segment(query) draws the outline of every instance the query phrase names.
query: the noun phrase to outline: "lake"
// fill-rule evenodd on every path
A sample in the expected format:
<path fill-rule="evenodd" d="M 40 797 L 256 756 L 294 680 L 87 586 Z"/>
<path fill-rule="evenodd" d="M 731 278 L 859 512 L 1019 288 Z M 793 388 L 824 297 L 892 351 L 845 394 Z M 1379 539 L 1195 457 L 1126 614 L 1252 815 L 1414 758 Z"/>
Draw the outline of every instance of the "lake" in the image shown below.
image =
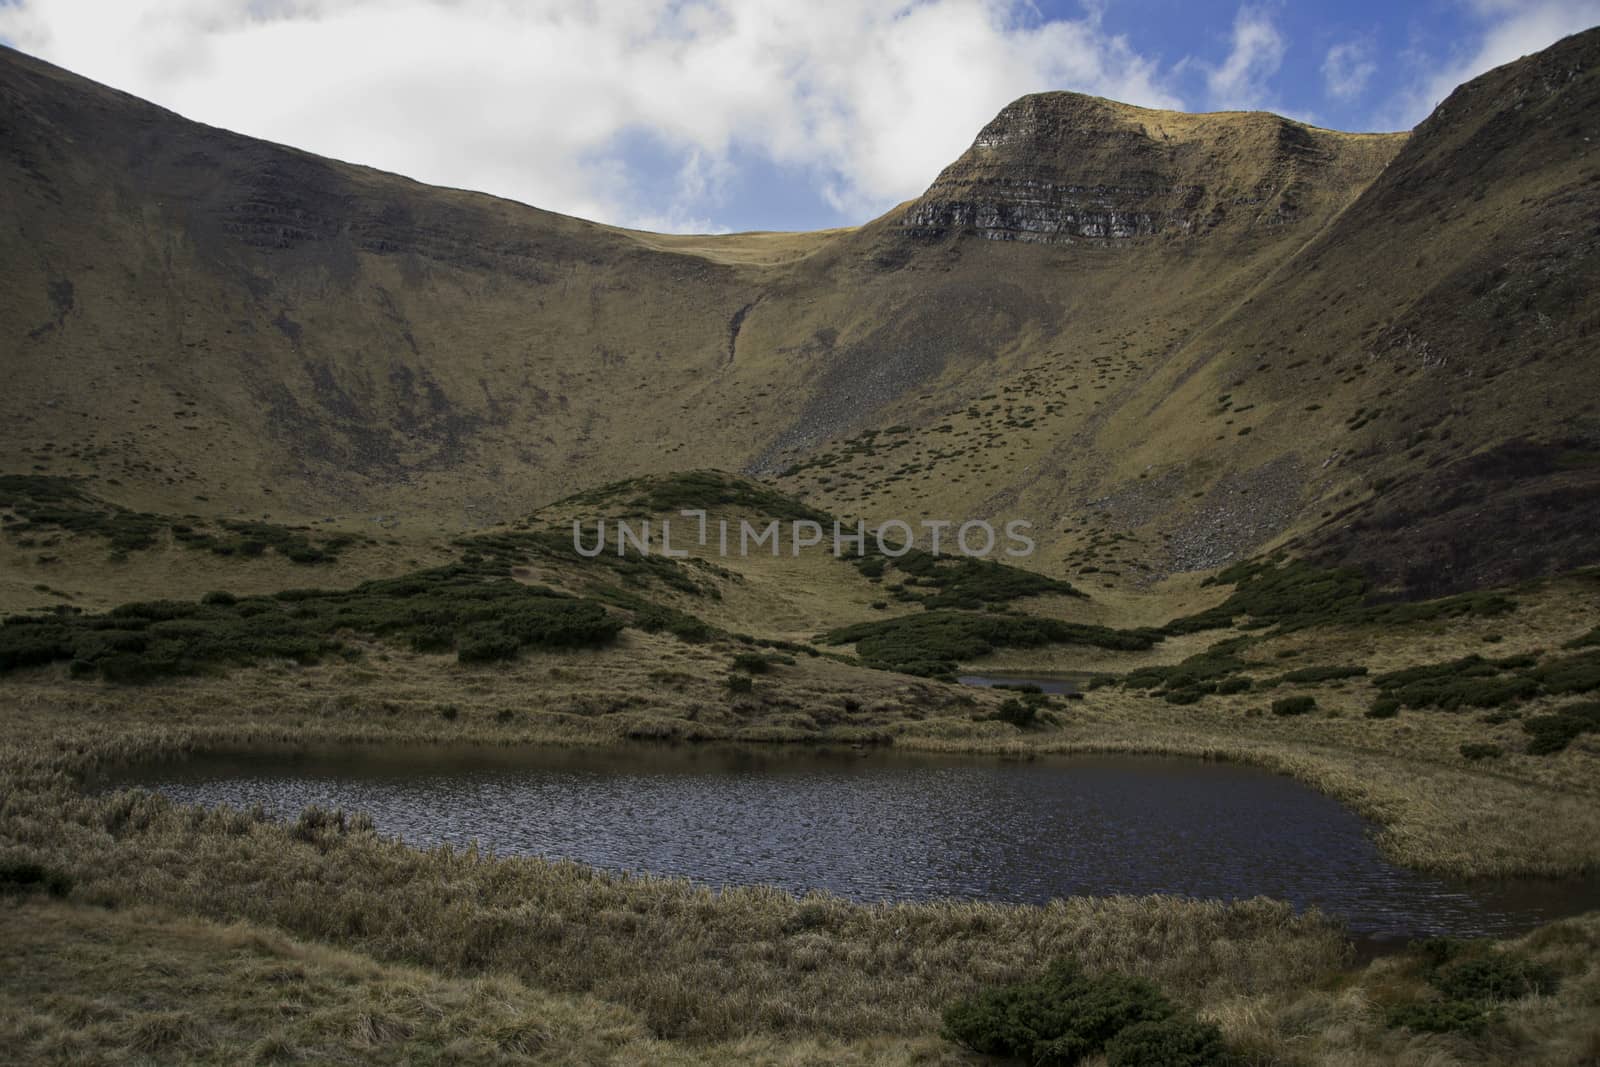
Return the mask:
<path fill-rule="evenodd" d="M 1378 853 L 1370 825 L 1336 801 L 1284 776 L 1241 765 L 1152 757 L 1044 757 L 1025 761 L 912 754 L 888 750 L 705 746 L 594 749 L 407 747 L 200 756 L 126 769 L 102 786 L 147 788 L 184 803 L 263 808 L 288 819 L 310 805 L 369 813 L 379 830 L 420 846 L 475 843 L 495 853 L 569 859 L 605 869 L 684 877 L 708 885 L 769 883 L 797 893 L 822 889 L 856 901 L 955 899 L 1035 904 L 1070 895 L 1163 894 L 1222 900 L 1268 895 L 1345 920 L 1356 937 L 1372 942 L 1437 934 L 1494 935 L 1521 931 L 1553 918 L 1600 905 L 1594 880 L 1463 883 L 1401 868 Z"/>

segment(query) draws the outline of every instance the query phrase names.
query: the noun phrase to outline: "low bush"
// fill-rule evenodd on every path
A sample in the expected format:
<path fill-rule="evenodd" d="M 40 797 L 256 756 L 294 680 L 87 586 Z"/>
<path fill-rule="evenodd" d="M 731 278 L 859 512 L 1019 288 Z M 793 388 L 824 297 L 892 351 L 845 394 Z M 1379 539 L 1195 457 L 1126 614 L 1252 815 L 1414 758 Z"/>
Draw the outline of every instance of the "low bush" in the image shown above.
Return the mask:
<path fill-rule="evenodd" d="M 1459 752 L 1465 758 L 1471 761 L 1478 761 L 1488 759 L 1496 759 L 1503 755 L 1503 751 L 1500 746 L 1490 743 L 1475 743 L 1470 742 L 1459 745 Z"/>
<path fill-rule="evenodd" d="M 1580 694 L 1600 690 L 1600 649 L 1552 661 L 1538 667 L 1531 672 L 1533 678 L 1538 681 L 1546 692 L 1557 695 Z"/>
<path fill-rule="evenodd" d="M 1289 672 L 1279 677 L 1276 681 L 1283 683 L 1307 685 L 1364 676 L 1368 673 L 1368 668 L 1360 666 L 1323 666 L 1304 668 Z"/>
<path fill-rule="evenodd" d="M 1387 719 L 1397 716 L 1401 708 L 1401 703 L 1398 698 L 1387 696 L 1381 696 L 1376 698 L 1366 713 L 1366 717 L 1374 719 Z"/>
<path fill-rule="evenodd" d="M 1225 1062 L 1225 1051 L 1216 1030 L 1180 1017 L 1178 1010 L 1157 988 L 1144 979 L 1111 973 L 1089 976 L 1071 959 L 1056 963 L 1044 976 L 995 989 L 951 1006 L 944 1014 L 942 1033 L 948 1039 L 981 1054 L 1015 1057 L 1042 1067 L 1064 1067 L 1103 1052 L 1119 1057 L 1110 1061 L 1128 1067 L 1135 1064 L 1184 1064 L 1201 1067 Z"/>
<path fill-rule="evenodd" d="M 1515 952 L 1487 950 L 1467 954 L 1438 967 L 1430 978 L 1430 983 L 1446 997 L 1454 1000 L 1498 1002 L 1514 1000 L 1533 994 L 1548 994 L 1555 990 L 1557 983 L 1556 975 L 1548 968 Z"/>
<path fill-rule="evenodd" d="M 1121 680 L 1125 688 L 1145 689 L 1196 690 L 1206 693 L 1217 691 L 1224 682 L 1232 680 L 1247 665 L 1235 653 L 1238 642 L 1224 642 L 1173 665 L 1142 668 L 1131 672 Z"/>
<path fill-rule="evenodd" d="M 1523 729 L 1530 737 L 1526 750 L 1529 754 L 1546 755 L 1562 751 L 1576 738 L 1587 733 L 1600 732 L 1600 702 L 1586 702 L 1559 709 L 1553 714 L 1531 717 L 1523 721 Z"/>
<path fill-rule="evenodd" d="M 1426 1033 L 1453 1033 L 1472 1035 L 1481 1034 L 1497 1013 L 1492 1007 L 1450 1000 L 1427 1000 L 1394 1006 L 1385 1017 L 1387 1025 L 1394 1028 L 1403 1028 Z"/>
<path fill-rule="evenodd" d="M 742 652 L 735 655 L 732 662 L 732 669 L 736 671 L 743 671 L 749 674 L 756 674 L 765 673 L 770 670 L 771 662 L 767 656 L 760 653 Z"/>
<path fill-rule="evenodd" d="M 0 896 L 22 896 L 41 891 L 53 897 L 65 897 L 71 892 L 73 880 L 62 872 L 31 862 L 0 862 Z"/>
<path fill-rule="evenodd" d="M 1314 696 L 1295 696 L 1274 700 L 1271 705 L 1271 710 L 1274 715 L 1281 716 L 1295 716 L 1309 713 L 1317 709 L 1317 702 Z"/>
<path fill-rule="evenodd" d="M 1595 646 L 1600 646 L 1600 626 L 1596 626 L 1581 636 L 1565 643 L 1563 647 L 1567 649 L 1578 649 Z"/>
<path fill-rule="evenodd" d="M 633 625 L 643 632 L 666 632 L 688 643 L 704 643 L 717 635 L 718 630 L 694 615 L 662 605 L 648 604 L 636 610 Z"/>
<path fill-rule="evenodd" d="M 71 661 L 74 675 L 96 673 L 113 682 L 136 683 L 207 668 L 279 659 L 308 663 L 343 647 L 339 634 L 352 633 L 397 639 L 420 651 L 457 651 L 462 662 L 488 662 L 508 658 L 524 648 L 592 647 L 613 641 L 623 623 L 600 604 L 502 578 L 490 578 L 470 567 L 460 565 L 362 584 L 346 591 L 284 590 L 271 597 L 252 597 L 226 602 L 154 601 L 121 605 L 105 615 L 11 616 L 0 629 L 0 672 L 57 661 Z"/>
<path fill-rule="evenodd" d="M 1148 649 L 1156 639 L 1144 631 L 1124 631 L 1033 616 L 939 610 L 854 625 L 829 632 L 822 640 L 831 645 L 854 643 L 861 660 L 871 666 L 925 676 L 941 676 L 953 673 L 960 663 L 973 661 L 999 648 L 1031 648 L 1057 642 L 1130 651 Z"/>
<path fill-rule="evenodd" d="M 1515 610 L 1516 602 L 1494 593 L 1471 593 L 1418 603 L 1367 604 L 1368 586 L 1360 572 L 1352 568 L 1327 569 L 1302 561 L 1271 557 L 1240 562 L 1207 580 L 1206 584 L 1233 584 L 1234 592 L 1219 606 L 1200 613 L 1171 620 L 1162 630 L 1169 636 L 1225 628 L 1248 616 L 1250 626 L 1285 633 L 1317 625 L 1400 625 L 1464 617 L 1495 618 Z"/>
<path fill-rule="evenodd" d="M 1529 657 L 1514 657 L 1493 662 L 1475 654 L 1453 661 L 1410 668 L 1381 675 L 1373 679 L 1374 684 L 1402 706 L 1417 708 L 1435 707 L 1447 711 L 1475 708 L 1496 707 L 1537 696 L 1542 688 L 1540 681 L 1528 672 L 1534 661 Z"/>
<path fill-rule="evenodd" d="M 1389 1010 L 1387 1024 L 1423 1032 L 1477 1035 L 1499 1016 L 1497 1005 L 1533 994 L 1548 994 L 1555 991 L 1559 980 L 1551 969 L 1514 951 L 1497 949 L 1488 944 L 1449 938 L 1432 938 L 1413 946 L 1417 969 L 1439 996 L 1435 998 L 1399 1005 Z"/>
<path fill-rule="evenodd" d="M 1000 705 L 995 714 L 996 719 L 1022 729 L 1030 729 L 1038 725 L 1039 719 L 1037 705 L 1015 698 L 1009 698 Z"/>
<path fill-rule="evenodd" d="M 929 609 L 952 608 L 979 610 L 988 605 L 1001 605 L 1024 597 L 1051 594 L 1079 597 L 1085 596 L 1068 582 L 987 559 L 963 556 L 937 555 L 916 548 L 892 560 L 893 569 L 906 576 L 904 585 L 933 588 L 934 593 L 913 597 Z M 869 557 L 860 564 L 865 574 L 868 560 L 880 557 Z"/>
<path fill-rule="evenodd" d="M 1219 1028 L 1213 1024 L 1175 1018 L 1137 1023 L 1119 1032 L 1106 1043 L 1105 1052 L 1107 1067 L 1213 1067 L 1231 1062 L 1232 1058 L 1223 1042 Z"/>

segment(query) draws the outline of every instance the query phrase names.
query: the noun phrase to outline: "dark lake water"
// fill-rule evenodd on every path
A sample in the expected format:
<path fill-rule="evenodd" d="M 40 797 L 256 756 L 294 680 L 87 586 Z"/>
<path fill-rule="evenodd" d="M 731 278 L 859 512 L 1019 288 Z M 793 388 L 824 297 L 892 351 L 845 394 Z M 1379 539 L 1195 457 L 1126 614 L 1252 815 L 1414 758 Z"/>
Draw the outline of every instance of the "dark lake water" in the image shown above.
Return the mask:
<path fill-rule="evenodd" d="M 1023 687 L 1031 686 L 1046 694 L 1061 694 L 1076 693 L 1086 689 L 1093 675 L 1014 672 L 996 672 L 989 674 L 965 674 L 958 677 L 958 682 L 965 685 L 990 688 Z"/>
<path fill-rule="evenodd" d="M 711 885 L 766 883 L 800 893 L 818 888 L 858 901 L 955 899 L 1034 904 L 1064 896 L 1161 893 L 1222 900 L 1268 895 L 1338 916 L 1358 938 L 1377 941 L 1437 934 L 1506 934 L 1600 904 L 1595 882 L 1458 883 L 1398 867 L 1378 854 L 1369 825 L 1337 802 L 1286 777 L 1243 766 L 1151 757 L 1071 757 L 1019 761 L 852 750 L 691 747 L 596 750 L 544 748 L 444 750 L 413 747 L 202 757 L 130 769 L 102 786 L 148 788 L 181 802 L 246 808 L 259 803 L 276 816 L 292 817 L 311 804 L 369 813 L 379 830 L 418 845 L 476 843 L 497 853 L 571 859 L 602 868 L 683 877 Z"/>

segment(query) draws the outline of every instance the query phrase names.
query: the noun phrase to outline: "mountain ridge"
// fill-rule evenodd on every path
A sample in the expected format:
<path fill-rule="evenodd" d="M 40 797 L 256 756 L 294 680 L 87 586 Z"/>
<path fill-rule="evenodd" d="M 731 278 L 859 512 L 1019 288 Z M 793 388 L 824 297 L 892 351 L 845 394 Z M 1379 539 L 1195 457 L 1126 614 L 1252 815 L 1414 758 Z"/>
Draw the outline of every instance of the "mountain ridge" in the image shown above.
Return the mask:
<path fill-rule="evenodd" d="M 1595 203 L 1591 110 L 1597 30 L 1469 82 L 1412 134 L 1339 134 L 1263 113 L 1155 112 L 1075 94 L 1031 94 L 1007 106 L 922 195 L 861 226 L 813 234 L 657 235 L 616 229 L 476 193 L 438 188 L 206 127 L 13 52 L 0 52 L 5 303 L 0 314 L 14 369 L 0 441 L 11 469 L 92 477 L 101 495 L 161 511 L 355 520 L 377 512 L 444 529 L 480 527 L 590 486 L 637 475 L 710 467 L 759 473 L 831 510 L 869 518 L 1019 514 L 1047 532 L 1037 568 L 1072 574 L 1096 538 L 1125 537 L 1143 554 L 1142 582 L 1284 544 L 1363 566 L 1398 590 L 1445 590 L 1488 580 L 1471 559 L 1432 576 L 1396 562 L 1419 548 L 1361 549 L 1336 532 L 1342 522 L 1385 522 L 1384 491 L 1537 433 L 1551 454 L 1586 454 L 1593 404 L 1560 383 L 1582 381 L 1594 314 L 1595 247 L 1580 222 Z M 1427 354 L 1474 344 L 1487 300 L 1506 303 L 1493 347 L 1530 363 L 1529 386 L 1496 406 L 1472 407 L 1483 371 L 1441 377 Z M 1561 501 L 1591 486 L 1587 466 L 1550 483 Z M 1590 560 L 1570 537 L 1534 570 Z M 1379 350 L 1407 355 L 1379 384 Z M 1484 491 L 1512 501 L 1521 489 L 1503 478 Z M 1395 271 L 1391 284 L 1372 285 L 1375 261 Z M 1541 295 L 1494 296 L 1542 280 Z"/>

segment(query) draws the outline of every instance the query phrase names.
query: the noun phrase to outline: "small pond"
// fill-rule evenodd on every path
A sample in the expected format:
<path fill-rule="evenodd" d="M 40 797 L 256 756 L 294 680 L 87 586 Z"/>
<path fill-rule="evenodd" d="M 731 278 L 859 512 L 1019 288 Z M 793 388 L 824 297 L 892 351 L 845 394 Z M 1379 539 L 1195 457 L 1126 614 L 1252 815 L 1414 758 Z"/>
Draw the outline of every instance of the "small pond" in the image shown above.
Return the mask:
<path fill-rule="evenodd" d="M 799 893 L 818 888 L 858 901 L 959 899 L 1032 904 L 1064 896 L 1157 893 L 1225 899 L 1270 895 L 1344 919 L 1355 936 L 1369 942 L 1436 934 L 1503 935 L 1600 904 L 1593 881 L 1464 884 L 1398 867 L 1377 852 L 1370 825 L 1341 804 L 1284 776 L 1240 765 L 1150 757 L 1063 757 L 1016 761 L 865 750 L 697 746 L 595 750 L 548 748 L 431 748 L 415 747 L 201 756 L 126 769 L 101 787 L 142 786 L 184 803 L 264 808 L 289 819 L 311 804 L 369 813 L 379 830 L 418 845 L 477 843 L 497 853 L 564 858 L 607 869 L 680 876 L 711 885 L 767 883 Z"/>
<path fill-rule="evenodd" d="M 957 679 L 960 684 L 988 688 L 1011 688 L 1024 689 L 1031 687 L 1047 694 L 1074 694 L 1086 690 L 1094 675 L 1081 673 L 1065 674 L 1021 672 L 996 672 L 991 674 L 961 674 Z"/>

